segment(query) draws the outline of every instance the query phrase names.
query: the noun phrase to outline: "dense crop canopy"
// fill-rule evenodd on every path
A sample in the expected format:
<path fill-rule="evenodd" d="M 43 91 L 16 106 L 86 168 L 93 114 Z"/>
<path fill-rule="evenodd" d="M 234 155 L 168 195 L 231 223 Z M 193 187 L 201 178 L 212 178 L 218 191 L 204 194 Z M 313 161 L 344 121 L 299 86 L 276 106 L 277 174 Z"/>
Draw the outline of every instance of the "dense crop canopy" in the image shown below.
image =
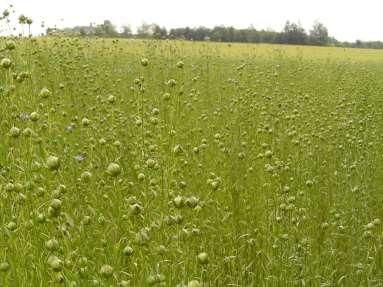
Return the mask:
<path fill-rule="evenodd" d="M 172 286 L 383 286 L 383 231 L 382 227 L 383 131 L 383 53 L 379 51 L 305 47 L 201 43 L 193 42 L 84 39 L 47 37 L 35 39 L 1 39 L 2 55 L 0 62 L 0 210 L 0 286 Z"/>

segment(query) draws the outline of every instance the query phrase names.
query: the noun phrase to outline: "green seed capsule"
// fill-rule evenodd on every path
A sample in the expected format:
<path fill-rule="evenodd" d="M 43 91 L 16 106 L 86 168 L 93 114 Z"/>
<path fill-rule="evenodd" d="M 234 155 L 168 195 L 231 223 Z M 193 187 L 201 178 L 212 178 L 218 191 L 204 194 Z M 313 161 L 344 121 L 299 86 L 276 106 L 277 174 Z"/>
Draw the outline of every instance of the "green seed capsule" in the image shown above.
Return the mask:
<path fill-rule="evenodd" d="M 45 246 L 49 251 L 53 251 L 58 250 L 59 246 L 59 244 L 57 240 L 55 239 L 51 239 L 47 241 L 46 240 Z"/>
<path fill-rule="evenodd" d="M 140 62 L 141 62 L 141 65 L 145 67 L 148 66 L 149 62 L 147 58 L 142 58 Z"/>
<path fill-rule="evenodd" d="M 198 282 L 200 281 L 195 280 L 191 280 L 190 282 L 189 280 L 187 287 L 199 287 L 203 286 Z"/>
<path fill-rule="evenodd" d="M 131 256 L 134 252 L 133 248 L 127 245 L 123 250 L 123 255 L 127 256 Z"/>
<path fill-rule="evenodd" d="M 51 95 L 51 91 L 47 88 L 45 87 L 41 89 L 39 95 L 41 95 L 39 96 L 43 98 L 47 98 Z"/>
<path fill-rule="evenodd" d="M 114 104 L 116 100 L 115 96 L 111 95 L 109 95 L 107 99 L 108 102 L 112 104 L 113 102 Z"/>
<path fill-rule="evenodd" d="M 92 176 L 92 174 L 88 171 L 86 171 L 82 173 L 81 176 L 81 180 L 85 182 L 89 182 Z"/>
<path fill-rule="evenodd" d="M 9 270 L 10 268 L 10 266 L 8 262 L 1 262 L 0 265 L 0 270 L 1 272 L 5 272 Z"/>
<path fill-rule="evenodd" d="M 108 167 L 107 168 L 107 172 L 110 176 L 115 177 L 119 175 L 120 175 L 121 171 L 121 167 L 116 163 L 110 163 Z"/>
<path fill-rule="evenodd" d="M 9 69 L 11 67 L 12 63 L 12 61 L 8 58 L 4 58 L 0 61 L 0 65 L 5 69 Z"/>
<path fill-rule="evenodd" d="M 49 156 L 46 161 L 46 165 L 49 170 L 57 170 L 60 166 L 60 161 L 58 157 L 54 156 Z"/>
<path fill-rule="evenodd" d="M 7 227 L 8 230 L 13 231 L 17 229 L 17 224 L 14 222 L 12 221 L 8 223 L 6 227 Z"/>
<path fill-rule="evenodd" d="M 49 265 L 54 271 L 58 272 L 62 270 L 62 266 L 63 264 L 62 260 L 61 260 L 56 256 L 52 255 L 48 258 L 48 263 Z"/>
<path fill-rule="evenodd" d="M 16 127 L 12 127 L 9 132 L 10 136 L 15 138 L 20 136 L 20 129 Z"/>
<path fill-rule="evenodd" d="M 183 197 L 182 196 L 178 196 L 174 198 L 173 201 L 175 207 L 177 208 L 181 208 L 183 207 L 185 202 Z"/>
<path fill-rule="evenodd" d="M 83 118 L 81 122 L 84 127 L 89 126 L 89 125 L 91 121 L 87 118 Z"/>
<path fill-rule="evenodd" d="M 197 259 L 199 263 L 204 265 L 207 264 L 208 264 L 208 257 L 207 253 L 203 252 L 199 254 L 198 253 Z"/>
<path fill-rule="evenodd" d="M 11 40 L 8 40 L 7 42 L 6 40 L 5 47 L 7 50 L 14 50 L 16 48 L 16 44 L 15 41 Z"/>
<path fill-rule="evenodd" d="M 105 264 L 107 265 L 103 265 L 100 270 L 100 274 L 105 277 L 108 278 L 112 276 L 113 274 L 113 267 L 109 265 Z"/>
<path fill-rule="evenodd" d="M 60 209 L 62 204 L 61 200 L 54 198 L 56 199 L 52 199 L 50 203 L 50 208 L 51 206 L 54 210 L 58 210 Z"/>

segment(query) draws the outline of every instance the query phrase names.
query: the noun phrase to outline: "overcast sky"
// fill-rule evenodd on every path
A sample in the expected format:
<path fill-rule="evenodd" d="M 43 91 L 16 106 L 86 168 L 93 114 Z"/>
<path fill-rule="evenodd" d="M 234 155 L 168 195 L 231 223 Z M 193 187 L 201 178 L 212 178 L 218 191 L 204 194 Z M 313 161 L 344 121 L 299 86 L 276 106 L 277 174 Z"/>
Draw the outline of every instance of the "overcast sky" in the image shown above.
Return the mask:
<path fill-rule="evenodd" d="M 12 0 L 1 0 L 0 9 L 6 8 L 9 3 L 13 4 L 17 14 L 22 13 L 32 18 L 35 22 L 33 28 L 34 33 L 41 32 L 40 23 L 45 20 L 46 26 L 55 26 L 59 27 L 79 25 L 87 25 L 91 22 L 101 23 L 105 18 L 110 20 L 119 27 L 124 24 L 130 24 L 133 28 L 145 22 L 150 23 L 154 22 L 166 27 L 197 26 L 201 25 L 211 27 L 218 25 L 233 26 L 239 28 L 244 28 L 252 25 L 256 28 L 268 28 L 278 31 L 282 29 L 286 20 L 300 22 L 304 28 L 309 29 L 314 21 L 318 20 L 328 27 L 330 35 L 334 36 L 339 40 L 353 41 L 357 39 L 366 40 L 383 40 L 383 0 L 253 0 L 126 0 Z"/>

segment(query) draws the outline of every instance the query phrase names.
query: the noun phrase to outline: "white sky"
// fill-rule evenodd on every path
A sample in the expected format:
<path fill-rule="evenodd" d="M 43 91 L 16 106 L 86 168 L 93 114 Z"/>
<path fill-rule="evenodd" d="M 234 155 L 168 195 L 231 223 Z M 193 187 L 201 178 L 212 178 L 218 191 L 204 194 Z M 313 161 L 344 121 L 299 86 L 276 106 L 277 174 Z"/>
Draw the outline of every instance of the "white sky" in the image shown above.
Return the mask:
<path fill-rule="evenodd" d="M 133 28 L 145 22 L 150 23 L 154 22 L 168 28 L 174 27 L 189 26 L 193 27 L 201 25 L 209 27 L 220 25 L 233 26 L 239 28 L 243 28 L 253 25 L 256 29 L 269 28 L 280 31 L 287 20 L 301 23 L 304 28 L 309 29 L 314 21 L 318 20 L 328 27 L 330 35 L 334 36 L 339 40 L 353 41 L 357 39 L 366 40 L 383 40 L 383 0 L 246 0 L 119 0 L 1 0 L 0 9 L 6 8 L 8 4 L 13 4 L 17 14 L 22 13 L 34 19 L 33 33 L 41 32 L 40 22 L 45 20 L 46 26 L 52 26 L 62 27 L 78 25 L 87 25 L 91 22 L 101 23 L 105 19 L 109 19 L 118 27 L 124 24 L 130 24 Z"/>

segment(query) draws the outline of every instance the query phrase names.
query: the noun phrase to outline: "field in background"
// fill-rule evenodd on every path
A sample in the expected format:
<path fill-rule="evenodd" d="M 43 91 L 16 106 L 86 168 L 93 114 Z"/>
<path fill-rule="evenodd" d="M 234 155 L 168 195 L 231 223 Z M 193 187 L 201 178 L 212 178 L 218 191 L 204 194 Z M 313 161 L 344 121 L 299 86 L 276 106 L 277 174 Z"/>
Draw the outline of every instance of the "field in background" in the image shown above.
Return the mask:
<path fill-rule="evenodd" d="M 383 97 L 383 51 L 333 48 L 154 41 L 46 38 L 31 40 L 1 40 L 0 85 L 0 285 L 5 286 L 229 286 L 383 286 L 383 192 Z"/>

